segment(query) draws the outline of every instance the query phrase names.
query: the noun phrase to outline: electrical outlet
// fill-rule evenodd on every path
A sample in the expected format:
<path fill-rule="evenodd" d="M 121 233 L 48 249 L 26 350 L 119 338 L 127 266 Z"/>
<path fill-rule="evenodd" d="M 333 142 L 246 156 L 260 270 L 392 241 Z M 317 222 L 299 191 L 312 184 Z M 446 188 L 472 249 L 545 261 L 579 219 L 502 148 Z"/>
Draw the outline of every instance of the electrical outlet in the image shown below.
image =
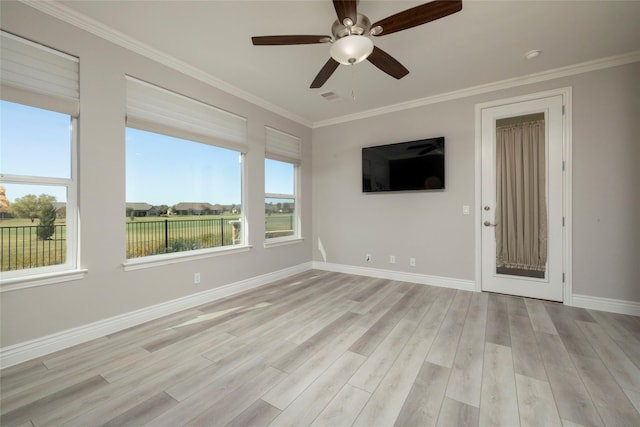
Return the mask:
<path fill-rule="evenodd" d="M 390 255 L 390 259 L 389 260 L 390 264 L 395 264 L 396 262 L 396 257 L 394 255 Z"/>
<path fill-rule="evenodd" d="M 199 284 L 201 280 L 201 277 L 199 272 L 195 272 L 197 273 L 194 273 L 194 284 Z"/>
<path fill-rule="evenodd" d="M 368 262 L 371 262 L 372 258 L 371 254 L 366 254 L 365 260 Z"/>
<path fill-rule="evenodd" d="M 411 267 L 415 267 L 416 265 L 416 259 L 414 258 L 410 258 L 409 260 L 409 264 Z"/>

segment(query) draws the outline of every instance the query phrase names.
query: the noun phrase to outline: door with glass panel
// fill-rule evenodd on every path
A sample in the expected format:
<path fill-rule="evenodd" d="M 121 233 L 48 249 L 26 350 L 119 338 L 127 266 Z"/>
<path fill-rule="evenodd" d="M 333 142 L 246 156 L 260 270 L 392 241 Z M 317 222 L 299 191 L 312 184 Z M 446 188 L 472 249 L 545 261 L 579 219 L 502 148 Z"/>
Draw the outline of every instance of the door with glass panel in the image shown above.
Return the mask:
<path fill-rule="evenodd" d="M 563 301 L 563 163 L 562 95 L 528 101 L 485 108 L 481 110 L 482 152 L 482 205 L 480 219 L 482 223 L 482 290 L 556 301 Z"/>

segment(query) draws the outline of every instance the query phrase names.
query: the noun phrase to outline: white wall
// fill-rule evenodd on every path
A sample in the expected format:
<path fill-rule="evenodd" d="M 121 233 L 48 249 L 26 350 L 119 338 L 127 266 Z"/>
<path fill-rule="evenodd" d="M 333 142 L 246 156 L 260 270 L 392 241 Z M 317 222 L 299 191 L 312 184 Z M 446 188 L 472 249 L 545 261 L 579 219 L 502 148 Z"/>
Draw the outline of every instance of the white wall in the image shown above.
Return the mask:
<path fill-rule="evenodd" d="M 55 19 L 17 2 L 1 2 L 1 29 L 80 57 L 81 104 L 79 142 L 79 165 L 81 237 L 81 267 L 88 269 L 87 279 L 2 293 L 0 297 L 1 327 L 1 348 L 192 294 L 309 262 L 311 258 L 311 195 L 310 129 L 237 98 Z M 129 74 L 246 117 L 249 123 L 250 149 L 247 154 L 248 180 L 246 187 L 249 198 L 247 209 L 251 251 L 231 254 L 134 271 L 124 272 L 122 264 L 125 259 L 125 121 L 125 74 Z M 264 144 L 264 124 L 301 137 L 303 145 L 302 180 L 302 235 L 308 238 L 301 243 L 264 249 L 263 245 L 264 227 Z M 193 285 L 193 275 L 196 271 L 201 273 L 202 284 Z"/>
<path fill-rule="evenodd" d="M 573 293 L 602 298 L 640 302 L 640 200 L 640 63 L 627 65 L 515 88 L 314 129 L 313 138 L 314 260 L 323 261 L 315 245 L 320 238 L 327 254 L 327 262 L 361 268 L 367 267 L 455 279 L 475 280 L 475 220 L 480 216 L 474 211 L 475 166 L 474 106 L 479 103 L 568 86 L 573 87 Z M 446 191 L 436 192 L 362 194 L 361 189 L 361 147 L 438 136 L 446 136 Z M 466 217 L 462 214 L 462 205 L 472 206 L 472 214 Z M 416 267 L 409 267 L 408 257 L 416 257 Z M 396 255 L 397 265 L 389 264 L 389 255 Z M 364 262 L 366 253 L 374 255 L 371 263 Z"/>

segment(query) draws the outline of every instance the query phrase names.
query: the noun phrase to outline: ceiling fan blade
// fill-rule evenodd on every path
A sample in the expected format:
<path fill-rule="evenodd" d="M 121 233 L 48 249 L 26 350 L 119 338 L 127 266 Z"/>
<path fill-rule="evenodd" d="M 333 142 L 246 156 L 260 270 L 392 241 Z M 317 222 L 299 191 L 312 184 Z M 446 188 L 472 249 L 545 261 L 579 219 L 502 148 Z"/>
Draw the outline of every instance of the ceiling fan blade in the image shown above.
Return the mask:
<path fill-rule="evenodd" d="M 385 35 L 411 28 L 439 19 L 462 10 L 462 0 L 435 0 L 403 11 L 372 24 L 372 28 L 378 26 L 382 26 L 382 32 L 377 36 Z"/>
<path fill-rule="evenodd" d="M 338 17 L 338 21 L 344 25 L 344 18 L 349 18 L 353 26 L 357 21 L 357 0 L 333 0 L 333 4 L 336 11 Z"/>
<path fill-rule="evenodd" d="M 252 41 L 253 45 L 289 45 L 308 44 L 325 43 L 331 40 L 331 36 L 321 35 L 275 35 L 273 36 L 260 36 L 252 37 Z"/>
<path fill-rule="evenodd" d="M 400 79 L 409 73 L 407 69 L 395 59 L 387 53 L 381 49 L 374 46 L 374 49 L 367 59 L 370 62 L 378 68 L 388 74 L 397 79 Z"/>
<path fill-rule="evenodd" d="M 309 88 L 321 88 L 324 84 L 331 76 L 340 64 L 332 58 L 329 59 L 317 75 L 311 84 Z"/>

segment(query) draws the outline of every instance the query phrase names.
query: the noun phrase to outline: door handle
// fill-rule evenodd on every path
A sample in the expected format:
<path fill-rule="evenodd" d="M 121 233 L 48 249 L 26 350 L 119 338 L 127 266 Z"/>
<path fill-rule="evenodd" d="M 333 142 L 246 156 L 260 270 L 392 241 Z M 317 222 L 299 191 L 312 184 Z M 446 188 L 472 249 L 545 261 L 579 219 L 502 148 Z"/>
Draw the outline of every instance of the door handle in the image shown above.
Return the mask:
<path fill-rule="evenodd" d="M 484 226 L 495 226 L 493 227 L 497 226 L 497 224 L 493 224 L 489 221 L 484 221 Z"/>

